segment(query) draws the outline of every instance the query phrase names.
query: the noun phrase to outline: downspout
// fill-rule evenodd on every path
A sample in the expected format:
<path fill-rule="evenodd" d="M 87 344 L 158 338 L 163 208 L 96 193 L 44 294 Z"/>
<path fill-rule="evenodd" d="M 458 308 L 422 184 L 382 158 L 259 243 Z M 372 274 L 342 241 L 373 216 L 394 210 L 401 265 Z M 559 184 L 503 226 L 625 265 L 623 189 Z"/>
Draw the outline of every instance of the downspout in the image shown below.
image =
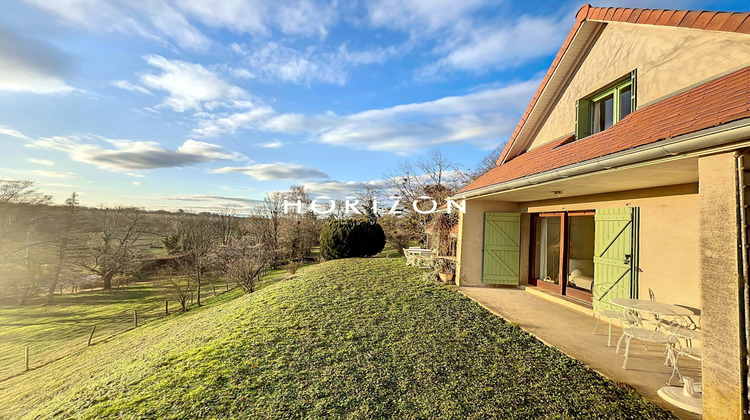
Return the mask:
<path fill-rule="evenodd" d="M 750 118 L 718 127 L 659 141 L 655 143 L 616 153 L 584 162 L 506 182 L 457 194 L 451 199 L 468 199 L 476 197 L 530 186 L 589 173 L 643 162 L 729 143 L 750 138 Z"/>
<path fill-rule="evenodd" d="M 741 341 L 744 342 L 743 357 L 744 361 L 741 372 L 744 379 L 742 383 L 743 398 L 742 403 L 742 409 L 744 417 L 747 418 L 750 413 L 750 374 L 750 333 L 750 267 L 747 228 L 747 212 L 750 208 L 746 208 L 745 179 L 745 154 L 740 154 L 736 157 L 737 179 L 737 190 L 739 218 L 740 222 L 741 267 L 742 271 L 740 301 L 741 309 L 739 314 L 740 318 L 740 325 L 745 327 L 740 330 Z"/>

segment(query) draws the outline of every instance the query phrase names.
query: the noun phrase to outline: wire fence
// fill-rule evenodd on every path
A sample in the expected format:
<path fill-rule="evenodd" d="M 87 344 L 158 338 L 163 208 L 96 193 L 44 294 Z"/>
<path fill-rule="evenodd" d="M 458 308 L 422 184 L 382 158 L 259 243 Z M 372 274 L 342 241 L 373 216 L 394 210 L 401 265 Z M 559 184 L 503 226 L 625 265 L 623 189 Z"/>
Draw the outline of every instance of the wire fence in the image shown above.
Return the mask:
<path fill-rule="evenodd" d="M 146 303 L 129 305 L 115 304 L 129 308 L 114 313 L 105 311 L 107 302 L 100 304 L 101 314 L 92 313 L 80 320 L 75 319 L 68 313 L 62 312 L 59 316 L 69 318 L 57 322 L 44 321 L 36 323 L 32 319 L 27 322 L 14 324 L 10 323 L 2 324 L 2 328 L 11 328 L 4 335 L 7 341 L 0 350 L 0 383 L 31 370 L 45 366 L 82 350 L 89 346 L 107 341 L 121 334 L 167 316 L 182 312 L 182 306 L 177 300 L 166 297 L 160 304 L 153 301 Z M 201 290 L 201 302 L 211 303 L 212 298 L 236 289 L 225 282 L 205 284 Z M 37 328 L 39 331 L 21 338 L 20 333 L 23 328 Z M 197 295 L 186 302 L 189 307 L 195 307 L 197 303 Z M 42 307 L 40 316 L 49 316 Z"/>

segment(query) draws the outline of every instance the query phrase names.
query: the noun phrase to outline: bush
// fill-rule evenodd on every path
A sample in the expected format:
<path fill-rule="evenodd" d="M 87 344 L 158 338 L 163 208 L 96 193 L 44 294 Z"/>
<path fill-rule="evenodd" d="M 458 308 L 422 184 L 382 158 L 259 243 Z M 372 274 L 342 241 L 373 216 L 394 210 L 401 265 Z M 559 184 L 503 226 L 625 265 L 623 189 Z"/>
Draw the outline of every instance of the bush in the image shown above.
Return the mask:
<path fill-rule="evenodd" d="M 290 261 L 286 266 L 286 271 L 290 274 L 295 274 L 298 269 L 302 266 L 302 262 L 298 261 Z"/>
<path fill-rule="evenodd" d="M 383 229 L 379 224 L 366 221 L 344 220 L 331 220 L 324 225 L 321 231 L 320 238 L 320 252 L 322 257 L 327 260 L 356 257 L 371 256 L 376 254 L 382 251 L 385 245 L 385 235 Z"/>

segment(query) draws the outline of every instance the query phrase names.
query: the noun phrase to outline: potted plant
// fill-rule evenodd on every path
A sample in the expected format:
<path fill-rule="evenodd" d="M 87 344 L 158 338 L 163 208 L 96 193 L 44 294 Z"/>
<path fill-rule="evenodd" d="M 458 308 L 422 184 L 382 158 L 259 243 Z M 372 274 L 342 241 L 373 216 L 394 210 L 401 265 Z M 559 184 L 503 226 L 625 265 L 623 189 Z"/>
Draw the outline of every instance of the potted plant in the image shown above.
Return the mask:
<path fill-rule="evenodd" d="M 455 276 L 456 262 L 450 258 L 438 257 L 433 260 L 432 267 L 438 274 L 441 279 L 444 283 L 449 283 L 453 281 Z"/>

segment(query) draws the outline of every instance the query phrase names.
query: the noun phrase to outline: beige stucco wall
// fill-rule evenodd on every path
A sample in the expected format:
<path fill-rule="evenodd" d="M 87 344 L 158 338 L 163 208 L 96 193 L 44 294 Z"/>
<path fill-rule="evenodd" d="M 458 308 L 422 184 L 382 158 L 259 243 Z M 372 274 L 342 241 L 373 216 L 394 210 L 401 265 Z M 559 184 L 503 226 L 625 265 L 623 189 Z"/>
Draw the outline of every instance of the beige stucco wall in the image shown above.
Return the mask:
<path fill-rule="evenodd" d="M 475 200 L 467 200 L 466 205 L 466 213 L 460 216 L 457 251 L 458 266 L 456 276 L 457 283 L 461 286 L 481 285 L 483 254 L 484 212 L 518 212 L 518 204 L 495 201 Z M 528 248 L 528 241 L 524 246 L 524 240 L 529 241 L 522 233 L 522 247 Z M 527 224 L 525 227 L 522 219 L 522 232 L 529 229 Z M 523 264 L 523 254 L 521 258 Z"/>
<path fill-rule="evenodd" d="M 458 279 L 461 285 L 481 285 L 484 211 L 502 211 L 532 213 L 542 212 L 588 210 L 617 207 L 640 207 L 640 265 L 639 282 L 640 296 L 648 298 L 648 288 L 653 290 L 659 300 L 686 305 L 698 308 L 701 304 L 700 275 L 700 226 L 699 197 L 696 184 L 624 192 L 517 204 L 498 201 L 467 200 L 467 213 L 460 219 L 458 251 L 459 260 Z M 521 284 L 528 283 L 529 215 L 525 214 L 522 219 L 521 270 Z"/>
<path fill-rule="evenodd" d="M 738 235 L 734 157 L 731 152 L 699 159 L 701 219 L 701 278 L 703 303 L 702 322 L 703 358 L 702 371 L 704 419 L 741 419 L 742 381 L 741 367 L 740 306 L 739 302 L 740 288 L 737 239 Z"/>
<path fill-rule="evenodd" d="M 574 132 L 575 126 L 575 104 L 577 100 L 588 95 L 637 68 L 637 101 L 640 106 L 717 75 L 739 67 L 750 65 L 750 36 L 741 34 L 648 25 L 638 25 L 623 23 L 608 23 L 591 50 L 531 144 L 533 148 Z"/>
<path fill-rule="evenodd" d="M 641 298 L 648 298 L 648 289 L 652 289 L 658 300 L 699 308 L 701 303 L 700 278 L 700 239 L 699 198 L 696 185 L 684 185 L 591 196 L 571 198 L 537 203 L 529 203 L 522 208 L 531 213 L 542 212 L 588 210 L 618 207 L 640 207 L 639 292 Z"/>

